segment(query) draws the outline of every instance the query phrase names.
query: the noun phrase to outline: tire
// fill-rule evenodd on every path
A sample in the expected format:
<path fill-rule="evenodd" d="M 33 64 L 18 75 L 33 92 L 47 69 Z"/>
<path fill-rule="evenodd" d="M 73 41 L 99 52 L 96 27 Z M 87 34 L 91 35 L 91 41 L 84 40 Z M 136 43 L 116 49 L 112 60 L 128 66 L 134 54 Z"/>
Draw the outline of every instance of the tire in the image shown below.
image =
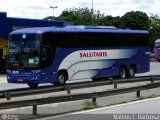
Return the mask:
<path fill-rule="evenodd" d="M 134 66 L 132 66 L 129 68 L 128 75 L 130 78 L 136 77 L 135 76 L 136 70 Z"/>
<path fill-rule="evenodd" d="M 57 78 L 57 84 L 60 85 L 65 85 L 67 80 L 67 74 L 64 72 L 59 72 Z"/>
<path fill-rule="evenodd" d="M 38 84 L 30 84 L 29 82 L 28 86 L 33 89 L 33 88 L 37 88 L 38 86 Z"/>
<path fill-rule="evenodd" d="M 127 76 L 127 71 L 126 67 L 120 67 L 119 73 L 119 77 L 122 79 L 126 78 Z"/>

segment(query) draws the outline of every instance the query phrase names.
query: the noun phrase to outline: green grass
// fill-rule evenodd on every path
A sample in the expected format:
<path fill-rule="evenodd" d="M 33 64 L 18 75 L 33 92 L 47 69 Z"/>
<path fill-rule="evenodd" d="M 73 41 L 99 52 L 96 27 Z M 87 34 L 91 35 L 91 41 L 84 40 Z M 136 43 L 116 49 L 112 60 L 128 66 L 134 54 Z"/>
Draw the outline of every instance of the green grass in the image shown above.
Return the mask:
<path fill-rule="evenodd" d="M 96 102 L 93 102 L 88 100 L 83 103 L 82 104 L 82 110 L 87 110 L 97 108 L 101 106 L 98 106 Z M 120 104 L 131 102 L 145 99 L 153 98 L 157 97 L 159 97 L 153 94 L 152 95 L 144 97 L 145 96 L 142 96 L 134 100 L 128 101 L 126 101 L 119 103 L 107 105 L 108 106 L 110 106 Z"/>
<path fill-rule="evenodd" d="M 88 100 L 83 103 L 82 104 L 82 110 L 87 110 L 97 108 L 98 106 L 96 102 L 93 102 Z"/>

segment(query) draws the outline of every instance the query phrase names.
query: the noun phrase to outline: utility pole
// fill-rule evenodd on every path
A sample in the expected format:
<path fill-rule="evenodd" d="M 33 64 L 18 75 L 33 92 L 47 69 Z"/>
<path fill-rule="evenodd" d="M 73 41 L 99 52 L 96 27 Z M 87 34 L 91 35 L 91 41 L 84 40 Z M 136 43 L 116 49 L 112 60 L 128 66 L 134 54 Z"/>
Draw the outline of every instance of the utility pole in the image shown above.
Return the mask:
<path fill-rule="evenodd" d="M 94 23 L 94 19 L 93 21 L 94 15 L 93 4 L 93 0 L 92 1 L 92 8 L 91 12 L 92 16 L 91 14 L 92 20 L 92 26 Z"/>
<path fill-rule="evenodd" d="M 54 6 L 50 6 L 51 9 L 53 9 L 53 20 L 54 18 L 54 9 L 59 8 L 56 6 L 52 7 Z"/>

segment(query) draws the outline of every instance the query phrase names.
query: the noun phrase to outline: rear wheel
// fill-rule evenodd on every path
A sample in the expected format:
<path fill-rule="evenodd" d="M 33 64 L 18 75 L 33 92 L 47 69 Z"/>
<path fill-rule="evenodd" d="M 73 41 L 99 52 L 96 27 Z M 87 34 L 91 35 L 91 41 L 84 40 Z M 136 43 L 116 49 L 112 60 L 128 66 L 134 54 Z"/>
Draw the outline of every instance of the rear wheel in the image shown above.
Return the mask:
<path fill-rule="evenodd" d="M 33 84 L 29 83 L 28 86 L 31 88 L 37 88 L 38 86 L 38 84 Z"/>
<path fill-rule="evenodd" d="M 134 66 L 131 66 L 129 69 L 128 76 L 131 78 L 135 77 L 136 70 Z"/>
<path fill-rule="evenodd" d="M 67 74 L 65 72 L 61 72 L 61 70 L 58 74 L 58 78 L 57 76 L 58 81 L 58 85 L 65 85 L 67 80 Z"/>
<path fill-rule="evenodd" d="M 127 71 L 126 67 L 120 67 L 119 73 L 119 77 L 122 79 L 126 78 L 127 76 Z"/>

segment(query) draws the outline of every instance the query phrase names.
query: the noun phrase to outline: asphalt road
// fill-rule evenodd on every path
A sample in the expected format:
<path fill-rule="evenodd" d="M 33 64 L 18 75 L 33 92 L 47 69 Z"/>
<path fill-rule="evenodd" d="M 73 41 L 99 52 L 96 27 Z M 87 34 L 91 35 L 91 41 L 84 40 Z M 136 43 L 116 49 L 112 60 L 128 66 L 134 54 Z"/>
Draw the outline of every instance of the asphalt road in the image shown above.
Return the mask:
<path fill-rule="evenodd" d="M 82 104 L 87 100 L 84 100 L 80 101 L 76 101 L 61 103 L 51 104 L 40 106 L 38 106 L 38 116 L 53 116 L 63 113 L 63 114 L 67 112 L 78 111 L 82 109 L 83 105 Z M 137 100 L 135 91 L 134 93 L 129 93 L 112 96 L 110 96 L 102 98 L 98 98 L 97 101 L 98 105 L 100 106 L 104 106 L 122 103 L 123 102 L 127 102 L 135 100 Z M 35 116 L 32 116 L 32 107 L 28 107 L 24 108 L 18 108 L 7 110 L 0 110 L 0 114 L 4 113 L 9 114 L 13 114 L 18 115 L 20 114 L 27 115 L 26 118 L 28 119 Z M 5 89 L 9 89 L 25 87 L 28 86 L 25 84 L 11 84 L 6 82 L 6 76 L 4 75 L 0 75 L 0 90 Z M 156 62 L 151 62 L 151 71 L 143 74 L 136 75 L 138 76 L 151 75 L 160 75 L 160 63 Z M 73 90 L 72 93 L 81 92 L 91 91 L 91 92 L 100 90 L 113 88 L 113 85 L 109 86 L 104 86 L 98 87 Z M 159 96 L 160 94 L 160 89 L 158 88 L 156 88 L 156 89 L 144 91 L 141 93 L 142 97 L 151 96 Z M 38 95 L 38 97 L 43 97 L 51 95 L 62 94 L 64 94 L 64 92 L 56 92 L 58 93 L 42 94 Z M 93 120 L 96 120 L 96 116 L 97 118 L 100 115 L 97 113 L 93 112 L 92 116 Z M 133 84 L 121 84 L 117 86 L 120 87 L 129 87 L 130 85 L 132 86 Z M 80 115 L 81 120 L 83 120 L 84 119 L 81 119 L 86 117 L 82 115 L 87 115 L 85 114 L 84 113 Z M 45 120 L 50 119 L 50 118 L 41 117 L 37 119 L 39 120 L 41 118 Z M 113 114 L 109 113 L 105 113 L 111 115 L 107 117 L 112 118 Z M 104 118 L 102 116 L 106 117 L 103 113 L 100 118 Z M 132 112 L 132 110 L 137 111 L 131 108 L 129 108 Z M 134 86 L 136 84 L 142 84 L 140 83 L 134 83 Z M 58 118 L 53 118 L 51 117 L 51 120 L 53 119 L 57 119 Z M 32 97 L 36 97 L 35 94 L 34 96 L 30 96 Z M 158 102 L 156 107 L 159 106 Z M 111 120 L 113 119 L 104 119 L 107 120 Z M 147 110 L 147 108 L 144 108 L 144 110 Z M 76 120 L 78 120 L 79 117 L 78 116 Z M 20 99 L 18 98 L 12 98 L 15 99 Z M 156 111 L 160 111 L 159 109 Z M 75 119 L 71 119 L 69 120 L 73 120 Z M 111 111 L 113 110 L 111 109 L 110 109 Z"/>
<path fill-rule="evenodd" d="M 26 84 L 19 84 L 7 83 L 7 80 L 6 75 L 0 75 L 0 90 L 11 89 L 15 88 L 19 88 L 28 87 L 28 85 Z M 137 76 L 141 76 L 154 75 L 160 75 L 160 63 L 156 62 L 151 62 L 150 65 L 150 71 L 145 73 L 135 75 Z M 51 85 L 49 84 L 41 84 L 44 85 Z"/>
<path fill-rule="evenodd" d="M 116 105 L 110 107 L 106 107 L 92 110 L 87 111 L 77 112 L 69 114 L 53 117 L 43 118 L 43 120 L 120 120 L 152 120 L 156 119 L 160 120 L 160 96 L 159 98 L 145 99 L 147 100 L 137 101 L 133 102 L 124 104 Z"/>

